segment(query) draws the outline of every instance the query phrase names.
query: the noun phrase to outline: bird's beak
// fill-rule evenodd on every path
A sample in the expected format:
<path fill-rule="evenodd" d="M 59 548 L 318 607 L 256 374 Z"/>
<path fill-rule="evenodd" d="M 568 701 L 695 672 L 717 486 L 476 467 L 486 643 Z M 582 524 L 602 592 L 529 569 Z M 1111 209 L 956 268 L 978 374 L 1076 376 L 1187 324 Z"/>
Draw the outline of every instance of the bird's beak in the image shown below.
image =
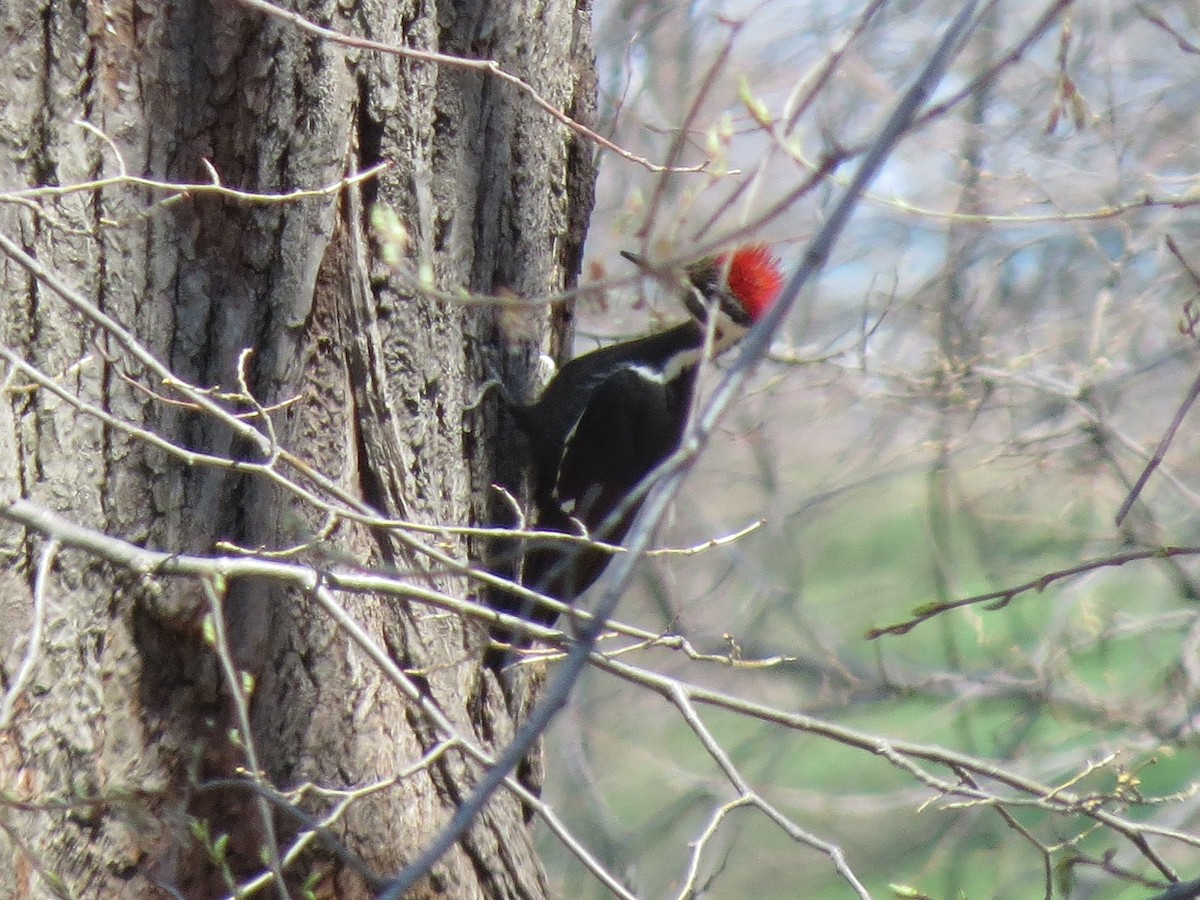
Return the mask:
<path fill-rule="evenodd" d="M 702 298 L 691 284 L 685 270 L 681 270 L 680 275 L 682 276 L 680 284 L 683 289 L 682 301 L 688 311 L 694 318 L 703 323 L 707 318 L 707 308 Z M 651 266 L 645 257 L 633 252 L 621 250 L 620 255 L 630 261 L 645 273 L 665 280 L 663 270 L 651 270 Z"/>

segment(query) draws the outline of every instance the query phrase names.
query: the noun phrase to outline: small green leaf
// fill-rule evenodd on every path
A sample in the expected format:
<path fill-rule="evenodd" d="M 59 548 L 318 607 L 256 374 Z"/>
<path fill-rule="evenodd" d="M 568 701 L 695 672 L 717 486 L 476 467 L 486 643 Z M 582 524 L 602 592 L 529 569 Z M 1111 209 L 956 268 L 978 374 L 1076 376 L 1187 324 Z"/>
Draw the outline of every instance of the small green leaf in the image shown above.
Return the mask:
<path fill-rule="evenodd" d="M 722 152 L 722 146 L 719 135 L 715 129 L 709 129 L 705 136 L 705 146 L 706 152 L 709 157 L 718 157 Z"/>
<path fill-rule="evenodd" d="M 204 641 L 207 645 L 215 647 L 217 642 L 217 634 L 214 620 L 212 614 L 210 613 L 204 616 L 202 622 L 202 636 Z"/>
<path fill-rule="evenodd" d="M 945 609 L 944 603 L 940 601 L 933 601 L 916 607 L 913 611 L 912 615 L 918 617 L 923 617 L 937 614 Z"/>
<path fill-rule="evenodd" d="M 905 898 L 905 900 L 933 900 L 927 894 L 911 886 L 889 883 L 888 887 L 896 897 Z"/>
<path fill-rule="evenodd" d="M 208 824 L 206 820 L 192 818 L 189 823 L 189 828 L 194 839 L 206 846 L 210 843 L 210 833 Z"/>
<path fill-rule="evenodd" d="M 418 278 L 421 285 L 426 288 L 431 289 L 435 288 L 435 282 L 432 264 L 429 260 L 424 259 L 419 263 L 418 270 Z"/>
<path fill-rule="evenodd" d="M 371 209 L 370 218 L 383 261 L 390 266 L 396 266 L 401 262 L 410 241 L 408 230 L 394 210 L 382 204 L 376 204 Z"/>
<path fill-rule="evenodd" d="M 226 859 L 230 836 L 226 833 L 219 836 L 213 844 L 212 849 L 212 858 L 220 864 L 224 863 Z"/>
<path fill-rule="evenodd" d="M 1069 854 L 1058 861 L 1054 867 L 1054 878 L 1057 893 L 1064 897 L 1070 897 L 1074 886 L 1074 874 L 1077 857 Z"/>
<path fill-rule="evenodd" d="M 739 87 L 740 98 L 750 114 L 761 127 L 770 128 L 772 124 L 772 120 L 769 109 L 764 101 L 753 95 L 748 81 L 745 76 L 742 76 Z"/>

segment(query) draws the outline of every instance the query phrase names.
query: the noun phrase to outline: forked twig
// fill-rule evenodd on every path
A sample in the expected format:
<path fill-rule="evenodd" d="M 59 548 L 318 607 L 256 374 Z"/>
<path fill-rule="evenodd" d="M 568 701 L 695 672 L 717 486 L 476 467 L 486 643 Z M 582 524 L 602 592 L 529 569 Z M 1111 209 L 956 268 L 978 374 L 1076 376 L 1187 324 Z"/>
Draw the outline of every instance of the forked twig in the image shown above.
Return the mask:
<path fill-rule="evenodd" d="M 1116 514 L 1115 524 L 1120 527 L 1153 473 L 1163 461 L 1167 451 L 1183 421 L 1192 406 L 1200 395 L 1200 374 L 1198 374 L 1185 398 L 1160 441 L 1153 455 L 1143 470 Z M 1187 273 L 1195 286 L 1200 290 L 1200 276 L 1188 263 L 1172 237 L 1169 234 L 1166 238 L 1167 247 Z M 1195 329 L 1200 320 L 1200 314 L 1193 313 L 1193 301 L 1189 300 L 1184 307 L 1184 321 L 1180 327 L 1181 332 L 1195 337 Z"/>

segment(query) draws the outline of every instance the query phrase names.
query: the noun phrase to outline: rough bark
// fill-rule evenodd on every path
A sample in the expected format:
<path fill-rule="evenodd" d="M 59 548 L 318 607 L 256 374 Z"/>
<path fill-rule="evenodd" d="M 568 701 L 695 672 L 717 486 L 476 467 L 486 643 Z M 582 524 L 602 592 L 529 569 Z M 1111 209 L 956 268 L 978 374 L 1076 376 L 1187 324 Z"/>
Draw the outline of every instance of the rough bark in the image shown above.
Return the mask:
<path fill-rule="evenodd" d="M 485 486 L 497 477 L 497 426 L 486 411 L 465 410 L 479 380 L 497 372 L 516 380 L 566 323 L 545 316 L 532 336 L 505 334 L 497 311 L 401 291 L 373 252 L 367 219 L 372 202 L 394 208 L 413 237 L 412 257 L 430 260 L 438 289 L 541 295 L 573 286 L 591 201 L 592 154 L 513 87 L 482 74 L 334 46 L 230 0 L 149 5 L 117 1 L 103 4 L 13 3 L 0 13 L 13 45 L 0 62 L 0 188 L 69 184 L 118 173 L 117 150 L 126 171 L 172 181 L 208 181 L 207 160 L 227 184 L 265 193 L 325 185 L 383 159 L 391 164 L 382 178 L 358 192 L 269 205 L 195 195 L 161 206 L 162 193 L 125 185 L 42 200 L 43 211 L 0 203 L 0 229 L 124 325 L 180 377 L 200 386 L 235 386 L 239 354 L 250 347 L 249 384 L 262 404 L 300 398 L 272 416 L 278 440 L 382 513 L 426 523 L 466 524 L 486 514 Z M 45 631 L 31 679 L 0 742 L 0 789 L 29 807 L 0 806 L 0 895 L 159 897 L 165 885 L 187 896 L 215 896 L 226 889 L 220 871 L 192 835 L 195 820 L 231 837 L 228 866 L 238 878 L 261 869 L 262 828 L 253 794 L 202 784 L 235 773 L 246 758 L 228 735 L 236 720 L 201 622 L 209 603 L 196 583 L 138 578 L 78 551 L 62 551 L 47 582 Z M 0 404 L 0 499 L 24 496 L 97 530 L 154 548 L 205 553 L 220 539 L 251 547 L 288 545 L 314 535 L 323 518 L 257 478 L 191 466 L 80 413 L 43 390 L 10 390 Z M 231 583 L 226 615 L 239 667 L 255 676 L 253 723 L 262 768 L 277 787 L 351 788 L 394 777 L 442 738 L 306 596 L 264 582 Z M 316 1 L 292 7 L 312 21 L 374 40 L 496 60 L 562 110 L 588 117 L 592 92 L 587 6 L 555 1 L 455 6 L 367 1 L 353 6 Z M 144 370 L 22 269 L 3 261 L 2 343 L 82 397 L 193 450 L 259 461 L 229 429 L 192 410 L 162 402 Z M 490 748 L 512 732 L 504 700 L 479 662 L 484 629 L 418 606 L 359 595 L 344 604 L 462 731 Z M 392 873 L 420 850 L 470 784 L 471 767 L 454 751 L 435 765 L 355 803 L 340 824 L 340 838 L 378 874 Z M 501 797 L 426 883 L 422 896 L 543 897 L 545 885 L 518 802 Z M 0 520 L 1 660 L 7 690 L 24 652 L 42 538 Z M 388 566 L 463 597 L 471 586 L 405 549 L 391 534 L 343 523 L 314 557 Z M 297 883 L 313 876 L 322 896 L 367 896 L 363 881 L 336 858 L 318 850 L 288 869 Z M 282 843 L 299 827 L 282 814 L 276 819 Z M 464 559 L 469 549 L 449 538 L 442 546 Z M 73 123 L 94 124 L 113 145 Z"/>

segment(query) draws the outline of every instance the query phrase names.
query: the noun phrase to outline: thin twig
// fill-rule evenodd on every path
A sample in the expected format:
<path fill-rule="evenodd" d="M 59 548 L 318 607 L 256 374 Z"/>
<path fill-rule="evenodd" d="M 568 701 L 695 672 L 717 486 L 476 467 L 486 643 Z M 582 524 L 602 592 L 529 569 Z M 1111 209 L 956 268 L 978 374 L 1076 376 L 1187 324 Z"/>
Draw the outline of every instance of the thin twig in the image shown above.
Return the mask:
<path fill-rule="evenodd" d="M 47 585 L 52 575 L 53 565 L 62 542 L 52 536 L 46 543 L 40 556 L 33 585 L 32 608 L 32 622 L 23 658 L 0 705 L 0 731 L 7 729 L 12 719 L 15 702 L 28 684 L 40 653 L 46 618 L 46 601 Z"/>
<path fill-rule="evenodd" d="M 212 635 L 216 653 L 233 705 L 238 724 L 239 742 L 245 755 L 249 778 L 257 783 L 263 780 L 263 774 L 252 732 L 246 686 L 234 663 L 225 627 L 224 596 L 228 582 L 224 579 L 207 578 L 200 581 L 208 601 Z M 260 794 L 255 797 L 260 816 L 265 844 L 264 852 L 274 880 L 276 891 L 281 900 L 290 900 L 290 893 L 285 879 L 273 812 L 266 798 Z"/>
<path fill-rule="evenodd" d="M 1167 451 L 1188 412 L 1200 394 L 1200 374 L 1198 374 L 1182 403 L 1179 407 L 1150 460 L 1131 489 L 1115 516 L 1115 526 L 1120 527 L 1151 476 L 1164 459 Z M 1166 239 L 1167 247 L 1188 274 L 1195 288 L 1200 288 L 1200 275 L 1191 266 L 1172 237 L 1168 235 Z M 1185 328 L 1188 333 L 1194 332 L 1194 324 Z M 1190 316 L 1189 310 L 1190 303 L 1185 309 L 1185 316 Z"/>
<path fill-rule="evenodd" d="M 989 611 L 1002 609 L 1019 595 L 1035 591 L 1040 592 L 1055 582 L 1102 568 L 1120 567 L 1135 561 L 1200 555 L 1200 547 L 1166 546 L 1124 553 L 1092 560 L 1046 574 L 1014 586 L 954 600 L 930 602 L 915 609 L 909 619 L 899 623 L 869 629 L 865 636 L 869 641 L 887 635 L 904 635 L 918 625 L 951 610 L 981 604 L 988 604 Z"/>
<path fill-rule="evenodd" d="M 146 177 L 123 174 L 61 185 L 41 185 L 37 187 L 0 192 L 0 202 L 61 197 L 76 193 L 93 192 L 112 187 L 126 186 L 137 187 L 172 194 L 171 200 L 180 200 L 190 196 L 211 195 L 258 205 L 281 205 L 307 199 L 323 198 L 335 195 L 347 187 L 372 179 L 390 167 L 390 163 L 386 161 L 376 164 L 365 170 L 347 175 L 330 184 L 314 188 L 304 188 L 272 193 L 263 193 L 234 188 L 222 184 L 214 169 L 209 169 L 214 179 L 210 182 L 168 182 Z"/>
<path fill-rule="evenodd" d="M 743 797 L 797 842 L 817 850 L 829 858 L 840 876 L 848 883 L 858 896 L 870 900 L 870 894 L 851 870 L 840 847 L 802 829 L 750 787 L 736 766 L 705 725 L 696 711 L 686 688 L 678 681 L 670 690 L 669 698 L 709 755 Z"/>

